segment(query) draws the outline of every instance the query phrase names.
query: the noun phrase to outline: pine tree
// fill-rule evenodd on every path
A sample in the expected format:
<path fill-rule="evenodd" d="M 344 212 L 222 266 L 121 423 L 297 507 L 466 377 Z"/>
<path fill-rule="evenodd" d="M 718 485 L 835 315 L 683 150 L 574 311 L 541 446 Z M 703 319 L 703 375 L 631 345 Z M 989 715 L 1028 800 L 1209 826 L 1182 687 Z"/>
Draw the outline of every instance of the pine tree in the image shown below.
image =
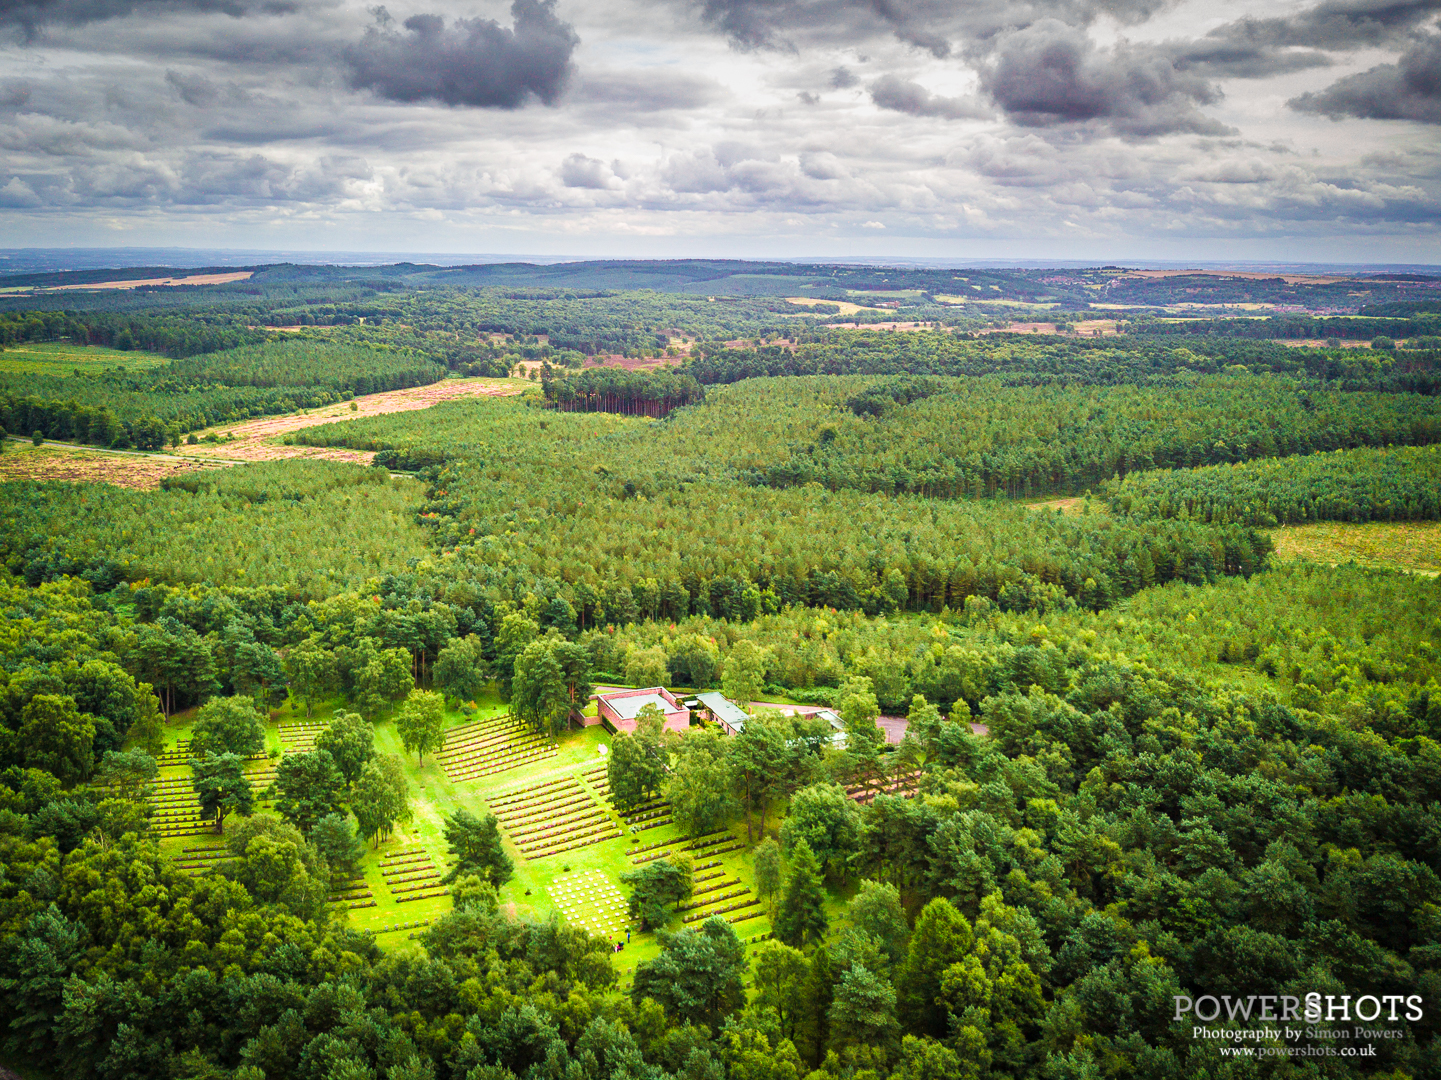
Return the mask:
<path fill-rule="evenodd" d="M 498 887 L 510 879 L 514 871 L 514 864 L 505 852 L 496 815 L 488 813 L 481 819 L 463 807 L 445 820 L 444 833 L 453 861 L 451 870 L 442 880 L 448 885 L 464 874 L 476 874 Z"/>
<path fill-rule="evenodd" d="M 777 939 L 795 948 L 802 948 L 818 942 L 824 937 L 829 925 L 824 906 L 824 895 L 818 863 L 809 845 L 803 840 L 798 840 L 791 852 L 789 876 L 773 923 Z"/>

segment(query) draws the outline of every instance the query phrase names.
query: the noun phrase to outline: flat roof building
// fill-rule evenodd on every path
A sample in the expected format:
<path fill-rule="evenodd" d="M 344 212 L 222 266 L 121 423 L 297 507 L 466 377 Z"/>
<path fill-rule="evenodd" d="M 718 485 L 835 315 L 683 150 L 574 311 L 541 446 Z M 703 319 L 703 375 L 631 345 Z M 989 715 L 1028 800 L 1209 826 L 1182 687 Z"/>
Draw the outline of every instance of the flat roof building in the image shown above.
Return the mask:
<path fill-rule="evenodd" d="M 653 705 L 662 714 L 663 728 L 684 733 L 690 726 L 690 710 L 684 707 L 669 691 L 662 687 L 610 691 L 596 695 L 598 715 L 593 722 L 601 722 L 611 731 L 633 733 L 637 727 L 639 715 L 647 705 Z"/>

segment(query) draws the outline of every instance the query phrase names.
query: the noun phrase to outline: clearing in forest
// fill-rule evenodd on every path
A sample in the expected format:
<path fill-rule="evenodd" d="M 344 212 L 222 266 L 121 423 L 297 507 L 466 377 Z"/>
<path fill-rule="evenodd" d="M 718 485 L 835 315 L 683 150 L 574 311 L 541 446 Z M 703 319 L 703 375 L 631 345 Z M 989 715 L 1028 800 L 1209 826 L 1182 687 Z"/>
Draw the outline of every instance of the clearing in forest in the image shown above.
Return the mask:
<path fill-rule="evenodd" d="M 193 462 L 166 455 L 146 455 L 135 453 L 117 453 L 57 446 L 51 442 L 40 447 L 12 440 L 7 442 L 0 458 L 0 480 L 61 481 L 81 483 L 106 483 L 134 489 L 157 489 L 164 478 L 183 471 L 217 467 L 212 463 Z"/>
<path fill-rule="evenodd" d="M 179 453 L 200 457 L 221 456 L 244 460 L 271 460 L 288 457 L 323 457 L 367 463 L 372 455 L 349 451 L 316 452 L 308 448 L 267 445 L 262 442 L 311 426 L 392 413 L 425 409 L 442 401 L 471 396 L 511 396 L 519 394 L 523 388 L 517 380 L 501 379 L 467 378 L 443 380 L 429 385 L 360 396 L 314 410 L 216 425 L 199 434 L 200 444 L 181 447 Z M 208 433 L 222 438 L 233 434 L 235 440 L 217 444 L 203 441 Z"/>
<path fill-rule="evenodd" d="M 1067 497 L 1046 497 L 1022 502 L 1028 509 L 1054 512 L 1059 511 L 1067 515 L 1081 515 L 1084 511 L 1087 500 L 1084 496 L 1071 496 Z M 1101 513 L 1106 513 L 1104 504 L 1098 500 L 1091 505 L 1092 512 Z"/>
<path fill-rule="evenodd" d="M 839 329 L 873 330 L 892 331 L 914 331 L 938 329 L 941 324 L 927 321 L 908 321 L 906 322 L 855 322 L 828 324 L 830 328 Z"/>
<path fill-rule="evenodd" d="M 26 342 L 7 346 L 0 354 L 0 373 L 39 374 L 68 377 L 78 370 L 85 374 L 96 374 L 116 367 L 131 370 L 151 368 L 170 363 L 170 358 L 141 350 L 122 351 L 102 346 L 88 346 L 62 342 Z"/>
<path fill-rule="evenodd" d="M 179 277 L 170 276 L 158 278 L 119 280 L 100 282 L 71 284 L 37 288 L 37 292 L 128 290 L 144 286 L 212 285 L 250 279 L 254 271 L 240 271 Z"/>
<path fill-rule="evenodd" d="M 1352 523 L 1330 522 L 1281 527 L 1271 532 L 1277 557 L 1284 561 L 1303 561 L 1334 565 L 1352 562 L 1363 566 L 1410 571 L 1434 576 L 1441 572 L 1441 521 Z"/>
<path fill-rule="evenodd" d="M 222 458 L 238 463 L 248 463 L 297 459 L 322 459 L 348 462 L 363 466 L 370 466 L 375 452 L 291 445 L 261 438 L 240 438 L 234 440 L 180 447 L 174 453 L 206 459 Z"/>
<path fill-rule="evenodd" d="M 391 715 L 374 722 L 376 751 L 399 755 L 409 784 L 414 819 L 377 844 L 368 843 L 355 873 L 332 890 L 332 909 L 354 929 L 375 933 L 382 948 L 401 947 L 454 904 L 441 880 L 453 860 L 444 836 L 445 818 L 459 809 L 496 813 L 516 875 L 500 889 L 502 901 L 513 915 L 543 919 L 554 913 L 618 944 L 631 939 L 614 959 L 622 976 L 660 952 L 656 935 L 629 923 L 621 874 L 678 851 L 694 863 L 695 891 L 678 909 L 671 929 L 696 924 L 712 913 L 722 913 L 747 945 L 755 945 L 771 931 L 766 910 L 754 893 L 749 851 L 741 825 L 691 837 L 672 822 L 667 801 L 659 795 L 634 808 L 620 808 L 611 800 L 602 747 L 613 738 L 599 726 L 567 731 L 540 756 L 505 753 L 505 746 L 523 744 L 528 736 L 491 691 L 465 712 L 446 709 L 448 751 L 426 755 L 423 763 L 403 749 Z M 162 849 L 193 875 L 209 874 L 224 856 L 224 836 L 199 821 L 183 760 L 192 713 L 171 718 L 154 799 L 166 816 L 159 831 Z M 267 752 L 275 754 L 305 752 L 341 703 L 328 703 L 307 717 L 293 699 L 274 712 L 267 728 Z M 273 757 L 249 763 L 258 773 L 274 772 Z M 839 916 L 841 897 L 827 897 L 832 920 Z M 488 762 L 490 767 L 460 768 L 465 755 L 471 763 Z M 273 812 L 273 804 L 262 798 L 256 809 Z"/>
<path fill-rule="evenodd" d="M 839 309 L 838 314 L 845 316 L 854 315 L 861 311 L 870 314 L 878 313 L 878 309 L 850 302 L 806 297 L 786 297 L 785 299 L 788 303 L 799 306 L 810 307 L 823 304 L 833 306 Z"/>

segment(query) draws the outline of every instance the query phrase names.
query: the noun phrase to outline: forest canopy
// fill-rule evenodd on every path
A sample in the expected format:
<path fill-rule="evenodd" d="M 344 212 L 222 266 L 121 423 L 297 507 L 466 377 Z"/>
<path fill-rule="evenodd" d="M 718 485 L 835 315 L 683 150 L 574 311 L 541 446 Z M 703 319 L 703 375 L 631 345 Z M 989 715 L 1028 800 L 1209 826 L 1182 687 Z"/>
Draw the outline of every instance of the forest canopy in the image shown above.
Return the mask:
<path fill-rule="evenodd" d="M 1271 528 L 1334 521 L 1424 530 L 1436 519 L 1441 418 L 1431 278 L 1137 275 L 1123 267 L 1007 270 L 677 262 L 354 267 L 262 266 L 219 286 L 47 292 L 107 280 L 90 272 L 27 277 L 0 296 L 0 346 L 48 343 L 0 370 L 0 421 L 10 436 L 112 447 L 68 455 L 151 466 L 188 431 L 447 379 L 508 378 L 505 398 L 468 396 L 405 412 L 296 418 L 284 445 L 238 439 L 229 452 L 374 454 L 374 462 L 297 458 L 172 471 L 153 489 L 7 479 L 0 500 L 0 1066 L 76 1080 L 1173 1080 L 1194 1077 L 1420 1080 L 1441 1069 L 1441 591 L 1434 576 L 1274 558 Z M 629 729 L 602 722 L 592 692 L 610 686 L 726 695 L 728 724 L 667 724 L 652 702 Z M 1360 1025 L 1331 1015 L 1274 1036 L 1241 1015 L 1244 1002 L 1307 996 L 1402 1005 Z M 1234 1011 L 1209 1022 L 1176 1007 L 1215 999 Z M 4 456 L 14 476 L 49 448 Z M 1196 304 L 1248 306 L 1195 318 Z"/>

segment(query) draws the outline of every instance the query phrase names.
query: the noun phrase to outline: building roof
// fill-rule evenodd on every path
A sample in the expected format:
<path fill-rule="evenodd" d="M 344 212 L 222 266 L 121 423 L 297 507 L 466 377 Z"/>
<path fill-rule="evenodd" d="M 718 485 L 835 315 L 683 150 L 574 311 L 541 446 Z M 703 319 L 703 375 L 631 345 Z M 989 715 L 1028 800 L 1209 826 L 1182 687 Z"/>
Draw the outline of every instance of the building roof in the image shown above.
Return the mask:
<path fill-rule="evenodd" d="M 815 718 L 826 721 L 832 729 L 833 733 L 831 738 L 832 744 L 838 748 L 845 748 L 847 740 L 847 732 L 842 718 L 835 712 L 829 709 L 823 709 L 813 714 Z"/>
<path fill-rule="evenodd" d="M 598 696 L 611 710 L 624 720 L 636 719 L 647 705 L 655 705 L 663 716 L 677 711 L 677 704 L 659 688 L 647 693 L 623 692 L 617 695 L 603 694 Z"/>
<path fill-rule="evenodd" d="M 709 692 L 696 695 L 697 699 L 717 717 L 728 725 L 738 730 L 742 729 L 749 717 L 746 712 L 719 692 Z"/>

